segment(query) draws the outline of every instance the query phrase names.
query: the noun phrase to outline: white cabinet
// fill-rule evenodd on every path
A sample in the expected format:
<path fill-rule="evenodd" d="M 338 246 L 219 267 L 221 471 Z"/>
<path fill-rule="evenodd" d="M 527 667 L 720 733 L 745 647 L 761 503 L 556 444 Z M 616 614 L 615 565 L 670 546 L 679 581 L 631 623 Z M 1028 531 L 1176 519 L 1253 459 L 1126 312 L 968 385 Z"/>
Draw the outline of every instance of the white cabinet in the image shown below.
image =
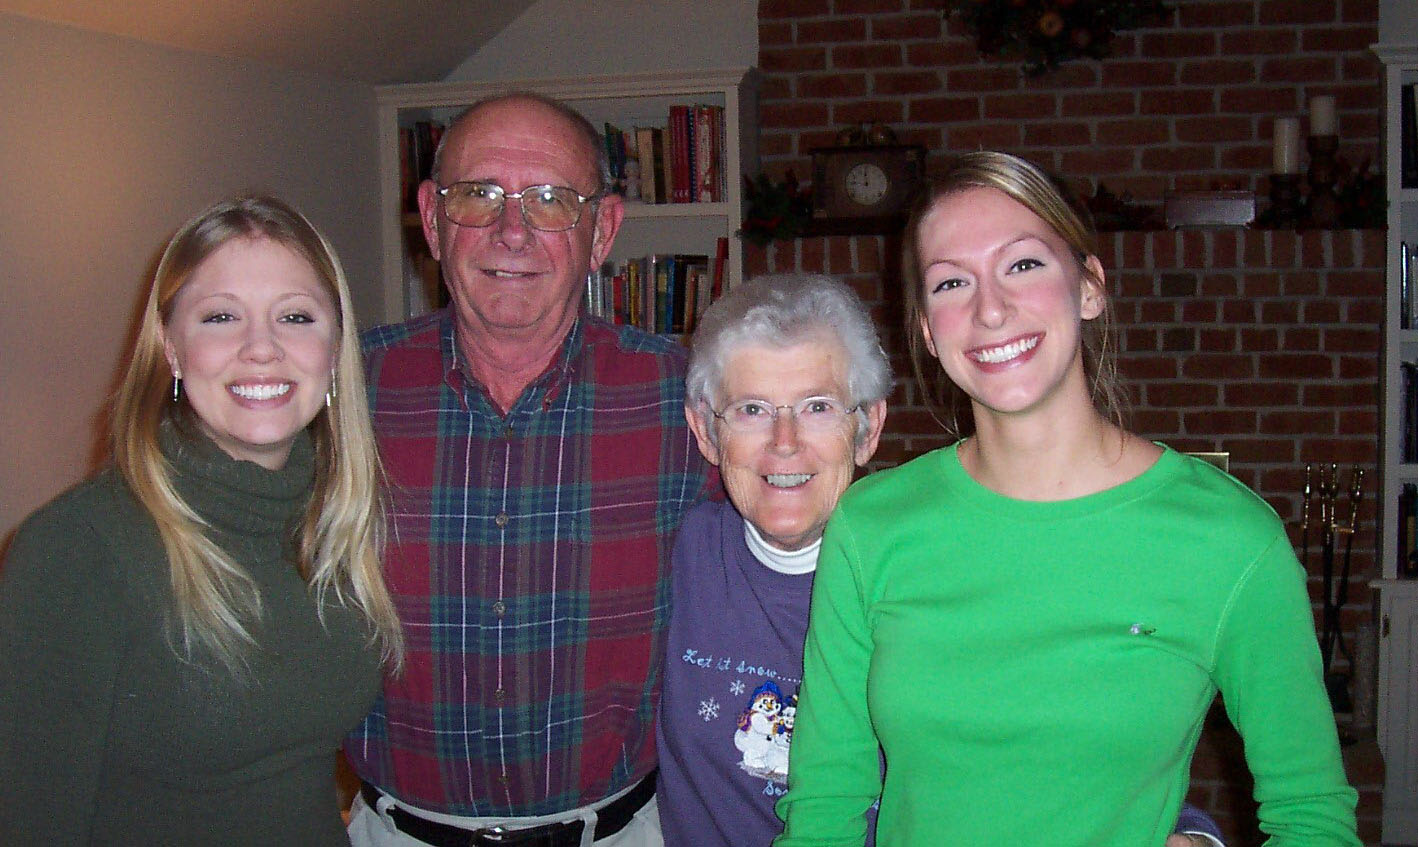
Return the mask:
<path fill-rule="evenodd" d="M 1401 293 L 1403 243 L 1418 250 L 1418 188 L 1403 188 L 1401 100 L 1405 87 L 1418 83 L 1418 44 L 1382 44 L 1373 48 L 1385 65 L 1385 171 L 1388 202 L 1386 284 L 1383 361 L 1381 374 L 1383 427 L 1380 458 L 1381 490 L 1379 554 L 1382 578 L 1373 583 L 1380 593 L 1378 741 L 1385 760 L 1386 776 L 1383 805 L 1383 843 L 1395 845 L 1418 845 L 1418 579 L 1401 579 L 1405 528 L 1400 520 L 1400 503 L 1405 485 L 1418 485 L 1418 457 L 1405 450 L 1404 409 L 1413 386 L 1405 389 L 1402 364 L 1418 362 L 1418 322 L 1412 321 L 1412 306 Z"/>
<path fill-rule="evenodd" d="M 728 237 L 727 288 L 739 282 L 742 272 L 742 243 L 735 235 L 742 225 L 742 175 L 757 173 L 757 72 L 749 68 L 480 82 L 457 82 L 385 86 L 376 89 L 379 118 L 383 319 L 401 321 L 414 311 L 406 278 L 408 222 L 401 212 L 399 127 L 418 120 L 448 121 L 470 103 L 503 91 L 530 91 L 560 99 L 580 111 L 598 128 L 608 122 L 626 130 L 637 125 L 664 125 L 671 105 L 701 104 L 724 107 L 723 166 L 727 178 L 724 202 L 651 204 L 627 201 L 625 221 L 609 258 L 615 262 L 652 253 L 688 253 L 714 255 L 718 238 Z"/>
<path fill-rule="evenodd" d="M 1379 673 L 1380 737 L 1386 768 L 1382 823 L 1383 843 L 1387 845 L 1418 845 L 1418 689 L 1414 670 L 1418 667 L 1418 579 L 1388 585 L 1382 592 L 1380 602 L 1381 663 Z"/>

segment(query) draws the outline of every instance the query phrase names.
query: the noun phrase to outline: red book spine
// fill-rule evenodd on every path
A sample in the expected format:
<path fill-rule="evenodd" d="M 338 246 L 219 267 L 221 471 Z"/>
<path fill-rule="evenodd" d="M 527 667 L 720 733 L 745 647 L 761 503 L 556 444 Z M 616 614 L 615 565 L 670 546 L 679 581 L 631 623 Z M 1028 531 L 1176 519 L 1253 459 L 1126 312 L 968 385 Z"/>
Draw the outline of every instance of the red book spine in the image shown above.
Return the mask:
<path fill-rule="evenodd" d="M 717 140 L 713 122 L 713 107 L 701 105 L 694 108 L 695 132 L 695 149 L 697 198 L 698 202 L 713 202 L 723 199 L 718 195 L 719 165 L 716 155 Z"/>
<path fill-rule="evenodd" d="M 671 107 L 670 116 L 672 194 L 672 202 L 681 203 L 690 202 L 689 161 L 687 122 L 688 107 L 679 105 Z"/>
<path fill-rule="evenodd" d="M 728 243 L 726 237 L 718 237 L 716 244 L 716 252 L 713 264 L 713 280 L 710 295 L 710 302 L 716 300 L 723 294 L 726 284 L 725 276 L 728 257 Z"/>
<path fill-rule="evenodd" d="M 628 322 L 627 284 L 625 271 L 615 274 L 612 279 L 612 313 L 615 324 L 624 324 Z"/>

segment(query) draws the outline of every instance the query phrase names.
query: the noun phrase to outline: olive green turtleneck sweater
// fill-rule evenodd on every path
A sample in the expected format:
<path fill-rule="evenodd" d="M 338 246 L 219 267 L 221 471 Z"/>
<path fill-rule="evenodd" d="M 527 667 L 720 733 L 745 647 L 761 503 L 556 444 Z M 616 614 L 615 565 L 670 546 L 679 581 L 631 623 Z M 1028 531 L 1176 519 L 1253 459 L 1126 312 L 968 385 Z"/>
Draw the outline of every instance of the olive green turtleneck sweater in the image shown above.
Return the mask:
<path fill-rule="evenodd" d="M 299 438 L 285 469 L 275 472 L 229 458 L 205 438 L 185 439 L 165 431 L 163 445 L 182 495 L 213 526 L 213 538 L 245 568 L 259 586 L 264 611 L 252 629 L 260 647 L 250 652 L 250 680 L 239 682 L 211 660 L 184 662 L 173 645 L 168 564 L 154 524 L 115 472 L 107 471 L 42 507 L 20 527 L 0 576 L 0 845 L 316 845 L 348 843 L 337 812 L 332 775 L 335 752 L 344 733 L 362 718 L 374 700 L 380 680 L 377 649 L 369 644 L 363 617 L 328 600 L 322 627 L 312 596 L 292 563 L 290 535 L 310 497 L 314 460 L 308 438 Z"/>

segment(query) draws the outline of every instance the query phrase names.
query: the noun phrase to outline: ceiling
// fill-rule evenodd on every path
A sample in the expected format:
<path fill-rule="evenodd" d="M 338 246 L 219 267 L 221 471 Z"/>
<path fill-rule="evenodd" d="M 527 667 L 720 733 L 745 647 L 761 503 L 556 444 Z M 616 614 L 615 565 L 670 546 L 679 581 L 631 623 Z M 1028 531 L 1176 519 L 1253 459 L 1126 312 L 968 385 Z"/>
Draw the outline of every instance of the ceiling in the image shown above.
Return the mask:
<path fill-rule="evenodd" d="M 439 81 L 530 6 L 534 0 L 0 0 L 0 11 L 199 53 L 248 60 L 376 84 Z"/>

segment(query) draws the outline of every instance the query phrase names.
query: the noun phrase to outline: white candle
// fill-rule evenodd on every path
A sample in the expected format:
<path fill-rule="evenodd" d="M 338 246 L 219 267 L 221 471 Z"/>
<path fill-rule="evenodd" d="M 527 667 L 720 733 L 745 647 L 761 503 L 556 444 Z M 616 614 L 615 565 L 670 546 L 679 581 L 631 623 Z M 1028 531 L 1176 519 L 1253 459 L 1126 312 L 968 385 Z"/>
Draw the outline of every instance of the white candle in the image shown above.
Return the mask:
<path fill-rule="evenodd" d="M 1309 102 L 1310 130 L 1310 135 L 1316 136 L 1336 135 L 1335 106 L 1335 97 L 1328 95 L 1319 95 L 1311 98 Z"/>
<path fill-rule="evenodd" d="M 1300 173 L 1299 158 L 1299 121 L 1295 118 L 1277 118 L 1274 123 L 1273 154 L 1273 172 L 1280 174 Z"/>

